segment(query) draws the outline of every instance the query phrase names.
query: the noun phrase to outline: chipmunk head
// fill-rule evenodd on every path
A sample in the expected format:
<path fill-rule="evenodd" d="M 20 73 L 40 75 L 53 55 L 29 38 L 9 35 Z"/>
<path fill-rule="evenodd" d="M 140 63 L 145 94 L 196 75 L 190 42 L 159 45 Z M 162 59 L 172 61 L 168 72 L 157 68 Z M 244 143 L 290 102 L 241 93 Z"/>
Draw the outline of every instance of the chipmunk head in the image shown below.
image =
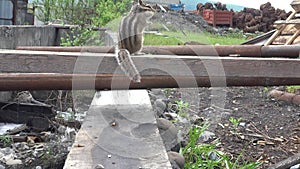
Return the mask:
<path fill-rule="evenodd" d="M 137 14 L 137 13 L 141 13 L 147 17 L 149 18 L 153 16 L 155 11 L 154 7 L 153 9 L 151 5 L 145 3 L 141 0 L 138 0 L 138 2 L 135 2 L 132 7 L 130 13 Z"/>

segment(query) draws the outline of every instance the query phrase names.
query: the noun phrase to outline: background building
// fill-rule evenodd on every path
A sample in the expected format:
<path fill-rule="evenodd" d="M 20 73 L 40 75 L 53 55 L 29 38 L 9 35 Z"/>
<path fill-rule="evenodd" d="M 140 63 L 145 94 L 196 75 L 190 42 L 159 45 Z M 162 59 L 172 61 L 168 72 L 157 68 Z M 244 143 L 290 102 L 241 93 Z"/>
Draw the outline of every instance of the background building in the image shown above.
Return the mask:
<path fill-rule="evenodd" d="M 34 10 L 32 4 L 30 4 L 29 5 L 28 0 L 0 0 L 0 25 L 33 25 L 34 23 L 34 17 L 33 12 Z"/>

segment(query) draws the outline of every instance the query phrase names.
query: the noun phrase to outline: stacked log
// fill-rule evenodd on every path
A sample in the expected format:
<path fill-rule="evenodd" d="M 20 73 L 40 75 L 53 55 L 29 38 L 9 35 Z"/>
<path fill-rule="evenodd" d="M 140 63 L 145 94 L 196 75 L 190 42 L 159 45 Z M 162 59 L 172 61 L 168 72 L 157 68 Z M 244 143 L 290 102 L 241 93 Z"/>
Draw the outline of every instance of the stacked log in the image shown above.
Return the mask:
<path fill-rule="evenodd" d="M 253 33 L 257 31 L 262 32 L 267 32 L 274 29 L 273 24 L 276 20 L 284 20 L 292 13 L 290 12 L 288 13 L 284 10 L 279 9 L 275 9 L 271 4 L 272 3 L 268 2 L 262 5 L 261 4 L 260 9 L 249 8 L 245 8 L 241 11 L 237 12 L 234 12 L 233 19 L 233 27 L 239 28 L 245 32 Z M 212 3 L 207 3 L 203 4 L 201 3 L 197 4 L 197 9 L 201 15 L 203 11 L 203 10 L 208 9 L 227 10 L 226 5 L 219 2 L 218 2 L 213 5 Z"/>

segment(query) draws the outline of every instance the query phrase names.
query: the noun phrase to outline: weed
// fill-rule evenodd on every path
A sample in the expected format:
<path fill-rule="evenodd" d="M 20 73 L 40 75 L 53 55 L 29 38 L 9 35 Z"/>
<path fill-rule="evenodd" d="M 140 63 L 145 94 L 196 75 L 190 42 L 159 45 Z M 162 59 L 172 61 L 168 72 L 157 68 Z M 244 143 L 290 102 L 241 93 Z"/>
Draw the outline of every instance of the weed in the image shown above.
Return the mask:
<path fill-rule="evenodd" d="M 300 89 L 300 85 L 297 85 L 293 86 L 288 86 L 286 87 L 286 91 L 290 93 L 296 93 L 294 92 L 298 89 Z"/>
<path fill-rule="evenodd" d="M 164 92 L 166 96 L 167 97 L 171 96 L 171 92 L 172 92 L 170 88 L 166 88 L 165 87 Z"/>
<path fill-rule="evenodd" d="M 0 142 L 3 143 L 3 146 L 7 147 L 5 146 L 10 146 L 12 142 L 12 138 L 10 136 L 6 135 L 1 135 L 0 138 Z"/>
<path fill-rule="evenodd" d="M 201 127 L 195 127 L 195 126 L 190 129 L 189 136 L 189 141 L 186 147 L 181 149 L 180 153 L 184 155 L 186 161 L 185 166 L 186 169 L 200 169 L 198 168 L 205 169 L 219 168 L 234 169 L 253 169 L 257 168 L 260 164 L 261 163 L 253 162 L 244 162 L 243 164 L 239 164 L 239 161 L 243 153 L 241 153 L 237 159 L 232 162 L 232 158 L 231 158 L 227 155 L 225 153 L 221 152 L 216 149 L 217 145 L 216 142 L 211 144 L 198 144 L 198 139 L 203 132 L 207 129 L 209 125 L 206 123 Z"/>
<path fill-rule="evenodd" d="M 237 118 L 239 119 L 232 117 L 230 117 L 229 120 L 232 124 L 233 125 L 233 129 L 237 130 L 235 129 L 237 129 L 239 124 L 242 119 L 243 118 Z"/>
<path fill-rule="evenodd" d="M 179 116 L 183 117 L 187 117 L 187 110 L 189 106 L 189 103 L 188 102 L 184 102 L 181 100 L 179 101 L 175 101 L 178 113 Z"/>

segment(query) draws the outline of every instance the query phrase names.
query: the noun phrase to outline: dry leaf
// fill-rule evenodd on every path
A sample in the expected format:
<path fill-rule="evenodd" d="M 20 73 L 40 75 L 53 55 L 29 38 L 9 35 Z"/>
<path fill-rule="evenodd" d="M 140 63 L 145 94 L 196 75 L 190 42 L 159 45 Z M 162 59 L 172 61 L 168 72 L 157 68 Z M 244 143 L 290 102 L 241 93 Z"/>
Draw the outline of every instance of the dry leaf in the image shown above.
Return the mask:
<path fill-rule="evenodd" d="M 261 141 L 257 141 L 257 144 L 262 145 L 264 146 L 264 144 L 265 146 L 267 142 L 265 141 L 259 140 Z"/>

